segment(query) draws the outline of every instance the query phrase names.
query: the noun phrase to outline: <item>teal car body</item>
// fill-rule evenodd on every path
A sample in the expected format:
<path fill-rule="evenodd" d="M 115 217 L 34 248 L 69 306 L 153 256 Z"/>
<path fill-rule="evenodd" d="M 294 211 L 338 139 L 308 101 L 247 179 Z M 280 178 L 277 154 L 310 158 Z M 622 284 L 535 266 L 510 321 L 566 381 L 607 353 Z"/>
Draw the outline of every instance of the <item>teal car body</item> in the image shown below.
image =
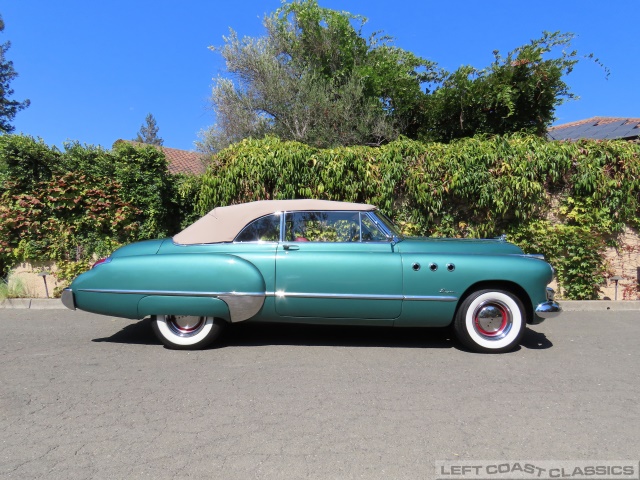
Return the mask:
<path fill-rule="evenodd" d="M 68 308 L 138 320 L 150 316 L 160 326 L 154 329 L 163 343 L 172 348 L 201 348 L 213 342 L 225 324 L 245 321 L 413 327 L 443 327 L 453 324 L 462 342 L 471 349 L 481 351 L 505 351 L 515 347 L 527 324 L 536 324 L 561 312 L 548 286 L 554 271 L 539 255 L 527 255 L 518 247 L 502 239 L 403 238 L 374 206 L 310 200 L 254 202 L 215 210 L 191 227 L 172 238 L 139 242 L 119 248 L 110 257 L 76 278 L 61 298 Z M 480 291 L 488 296 L 467 315 L 468 306 Z"/>

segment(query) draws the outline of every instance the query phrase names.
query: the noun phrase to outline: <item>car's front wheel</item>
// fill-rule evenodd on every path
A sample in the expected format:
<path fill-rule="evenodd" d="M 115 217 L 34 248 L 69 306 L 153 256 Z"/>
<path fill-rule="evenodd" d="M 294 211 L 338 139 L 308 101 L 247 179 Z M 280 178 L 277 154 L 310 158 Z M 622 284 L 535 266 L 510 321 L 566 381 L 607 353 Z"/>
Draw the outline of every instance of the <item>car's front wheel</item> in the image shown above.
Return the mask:
<path fill-rule="evenodd" d="M 205 348 L 215 341 L 220 335 L 225 325 L 225 321 L 212 317 L 177 315 L 157 315 L 151 317 L 153 330 L 157 337 L 167 348 L 174 349 L 185 349 L 192 350 Z"/>
<path fill-rule="evenodd" d="M 459 340 L 467 347 L 478 352 L 491 352 L 498 353 L 511 350 L 516 347 L 525 332 L 526 324 L 526 314 L 522 303 L 518 297 L 507 291 L 495 290 L 482 290 L 473 293 L 462 302 L 454 320 L 454 330 Z"/>

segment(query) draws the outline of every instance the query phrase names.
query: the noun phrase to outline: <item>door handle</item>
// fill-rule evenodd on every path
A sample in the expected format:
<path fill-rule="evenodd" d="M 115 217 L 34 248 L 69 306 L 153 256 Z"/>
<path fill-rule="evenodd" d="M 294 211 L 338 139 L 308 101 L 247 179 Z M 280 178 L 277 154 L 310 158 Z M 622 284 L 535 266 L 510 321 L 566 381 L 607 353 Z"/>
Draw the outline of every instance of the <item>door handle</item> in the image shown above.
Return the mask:
<path fill-rule="evenodd" d="M 299 245 L 293 245 L 285 244 L 284 246 L 283 244 L 283 249 L 286 250 L 299 250 Z"/>

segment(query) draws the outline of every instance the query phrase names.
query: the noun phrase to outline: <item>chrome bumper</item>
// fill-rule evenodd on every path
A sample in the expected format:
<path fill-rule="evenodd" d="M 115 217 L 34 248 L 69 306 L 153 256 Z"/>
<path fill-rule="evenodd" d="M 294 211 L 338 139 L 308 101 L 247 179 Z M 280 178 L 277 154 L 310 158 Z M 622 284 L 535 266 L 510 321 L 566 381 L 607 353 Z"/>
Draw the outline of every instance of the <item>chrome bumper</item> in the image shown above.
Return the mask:
<path fill-rule="evenodd" d="M 535 311 L 536 316 L 542 319 L 554 318 L 559 315 L 562 311 L 561 306 L 555 301 L 555 291 L 551 288 L 547 286 L 546 293 L 547 301 L 542 303 L 538 305 Z M 539 322 L 533 322 L 538 323 L 542 321 L 541 319 Z"/>
<path fill-rule="evenodd" d="M 544 319 L 553 318 L 559 315 L 562 311 L 561 306 L 556 302 L 550 299 L 549 301 L 539 304 L 535 310 L 535 314 L 539 317 Z"/>
<path fill-rule="evenodd" d="M 76 310 L 75 301 L 73 292 L 70 288 L 66 288 L 62 291 L 61 300 L 63 304 L 63 305 L 69 309 L 74 310 Z"/>

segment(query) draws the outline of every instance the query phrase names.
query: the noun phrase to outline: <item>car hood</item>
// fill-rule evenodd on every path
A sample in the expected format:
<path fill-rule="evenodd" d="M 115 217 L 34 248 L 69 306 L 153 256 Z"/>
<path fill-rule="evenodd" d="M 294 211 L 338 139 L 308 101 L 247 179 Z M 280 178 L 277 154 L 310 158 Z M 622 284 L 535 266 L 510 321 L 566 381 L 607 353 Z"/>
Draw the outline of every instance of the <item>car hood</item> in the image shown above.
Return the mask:
<path fill-rule="evenodd" d="M 421 252 L 438 253 L 486 254 L 495 254 L 514 255 L 523 254 L 522 249 L 511 243 L 498 239 L 466 239 L 405 237 L 397 246 L 398 250 L 405 253 L 417 253 Z"/>

